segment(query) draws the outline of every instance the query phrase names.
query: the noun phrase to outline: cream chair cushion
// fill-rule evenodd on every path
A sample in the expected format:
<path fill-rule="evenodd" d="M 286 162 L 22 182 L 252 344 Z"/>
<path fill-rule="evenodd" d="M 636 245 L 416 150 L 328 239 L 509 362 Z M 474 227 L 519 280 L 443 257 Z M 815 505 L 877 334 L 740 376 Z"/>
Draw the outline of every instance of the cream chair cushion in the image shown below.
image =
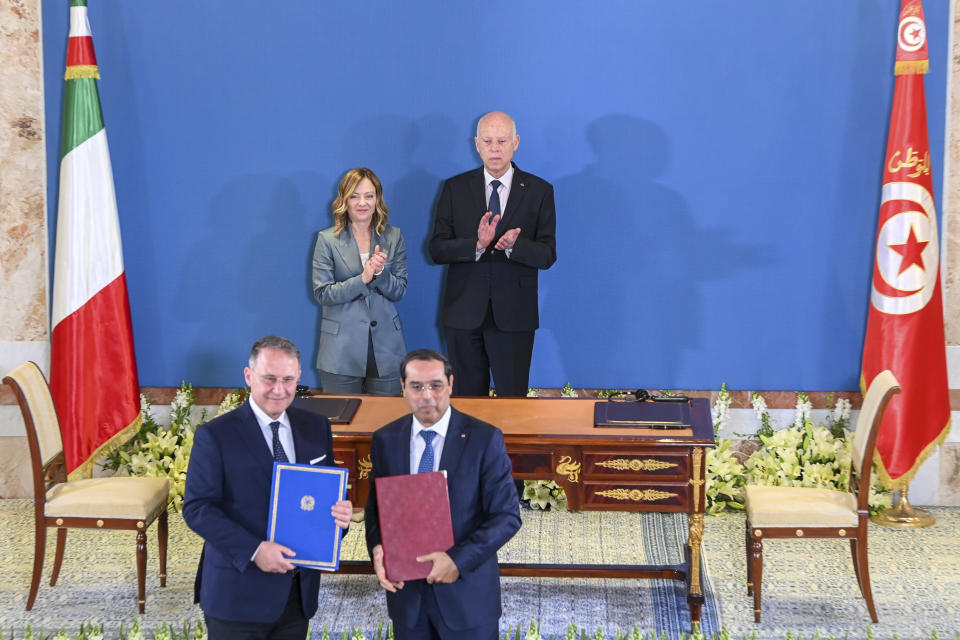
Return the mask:
<path fill-rule="evenodd" d="M 848 492 L 816 488 L 762 486 L 747 485 L 746 490 L 746 509 L 749 523 L 753 527 L 856 527 L 858 523 L 857 505 L 855 496 Z"/>
<path fill-rule="evenodd" d="M 57 484 L 48 491 L 45 506 L 45 516 L 50 517 L 78 517 L 146 519 L 157 512 L 169 500 L 169 480 L 165 478 L 107 477 L 73 481 Z"/>

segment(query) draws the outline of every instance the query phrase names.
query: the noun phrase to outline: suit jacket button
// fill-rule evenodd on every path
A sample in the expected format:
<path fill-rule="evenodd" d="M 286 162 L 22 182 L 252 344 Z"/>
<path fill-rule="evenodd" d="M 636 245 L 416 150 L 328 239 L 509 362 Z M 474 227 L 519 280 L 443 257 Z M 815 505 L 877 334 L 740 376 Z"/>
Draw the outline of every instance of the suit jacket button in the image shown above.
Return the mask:
<path fill-rule="evenodd" d="M 377 325 L 377 321 L 371 321 L 371 327 L 376 327 Z"/>

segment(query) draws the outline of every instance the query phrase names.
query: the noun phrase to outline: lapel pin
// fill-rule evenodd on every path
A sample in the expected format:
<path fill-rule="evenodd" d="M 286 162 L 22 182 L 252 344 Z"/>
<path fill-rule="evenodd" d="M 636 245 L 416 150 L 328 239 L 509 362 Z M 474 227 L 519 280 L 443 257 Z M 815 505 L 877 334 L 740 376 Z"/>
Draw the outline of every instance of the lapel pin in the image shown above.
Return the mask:
<path fill-rule="evenodd" d="M 465 434 L 461 434 L 460 436 L 461 438 L 465 438 L 466 437 Z"/>

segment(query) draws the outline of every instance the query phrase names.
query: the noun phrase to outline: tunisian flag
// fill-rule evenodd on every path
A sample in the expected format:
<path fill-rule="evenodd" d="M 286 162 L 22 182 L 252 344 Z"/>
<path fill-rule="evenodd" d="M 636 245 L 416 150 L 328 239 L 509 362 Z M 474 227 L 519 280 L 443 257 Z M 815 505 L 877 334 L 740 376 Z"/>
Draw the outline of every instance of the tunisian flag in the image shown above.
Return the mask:
<path fill-rule="evenodd" d="M 921 0 L 902 0 L 895 72 L 896 80 L 884 172 L 869 311 L 863 357 L 861 385 L 863 391 L 878 372 L 889 368 L 900 382 L 902 391 L 889 402 L 877 440 L 880 478 L 890 490 L 907 486 L 922 463 L 946 437 L 951 428 L 940 274 L 937 217 L 933 196 L 923 77 L 929 66 L 924 18 Z"/>
<path fill-rule="evenodd" d="M 118 215 L 111 166 L 96 80 L 99 76 L 87 13 L 86 0 L 71 0 L 62 132 L 59 197 L 53 294 L 51 354 L 51 389 L 60 422 L 68 473 L 73 477 L 88 475 L 96 459 L 113 449 L 138 430 L 142 420 L 127 289 L 124 272 Z"/>

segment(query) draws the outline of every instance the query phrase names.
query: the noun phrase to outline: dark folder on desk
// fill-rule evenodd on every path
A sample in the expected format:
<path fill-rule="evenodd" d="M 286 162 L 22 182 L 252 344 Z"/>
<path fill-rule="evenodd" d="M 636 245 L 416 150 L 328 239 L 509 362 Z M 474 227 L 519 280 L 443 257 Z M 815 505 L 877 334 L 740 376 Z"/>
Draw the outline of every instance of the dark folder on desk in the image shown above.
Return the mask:
<path fill-rule="evenodd" d="M 347 469 L 335 467 L 275 462 L 272 482 L 268 539 L 291 548 L 296 554 L 290 563 L 308 568 L 335 571 L 339 568 L 341 532 L 330 512 L 332 506 L 346 496 L 347 482 Z"/>
<path fill-rule="evenodd" d="M 292 406 L 325 416 L 333 424 L 350 424 L 361 403 L 361 398 L 319 397 L 310 398 L 298 398 L 294 399 Z"/>
<path fill-rule="evenodd" d="M 418 563 L 416 557 L 436 551 L 447 551 L 454 543 L 449 497 L 445 473 L 439 471 L 426 473 L 375 478 L 381 537 L 384 553 L 384 566 L 387 578 L 394 582 L 426 578 L 432 567 L 432 562 Z"/>
<path fill-rule="evenodd" d="M 690 408 L 690 402 L 633 402 L 599 401 L 595 403 L 594 418 L 595 427 L 626 428 L 676 429 L 685 429 L 691 427 Z"/>

